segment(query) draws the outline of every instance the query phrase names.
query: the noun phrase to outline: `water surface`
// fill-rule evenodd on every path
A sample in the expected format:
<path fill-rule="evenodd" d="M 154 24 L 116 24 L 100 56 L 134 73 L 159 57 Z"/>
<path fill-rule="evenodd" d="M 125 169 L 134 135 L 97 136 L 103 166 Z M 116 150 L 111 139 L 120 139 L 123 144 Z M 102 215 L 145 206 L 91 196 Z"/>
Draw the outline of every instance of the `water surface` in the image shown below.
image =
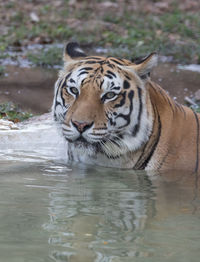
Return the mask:
<path fill-rule="evenodd" d="M 200 253 L 200 204 L 199 177 L 195 174 L 179 172 L 171 172 L 160 174 L 137 171 L 87 166 L 79 164 L 67 164 L 61 158 L 63 148 L 58 142 L 58 137 L 50 123 L 45 123 L 46 127 L 40 124 L 35 124 L 20 130 L 5 131 L 0 134 L 0 181 L 0 262 L 46 262 L 50 261 L 63 262 L 131 262 L 136 261 L 141 262 L 146 261 L 151 262 L 195 262 L 199 261 Z"/>

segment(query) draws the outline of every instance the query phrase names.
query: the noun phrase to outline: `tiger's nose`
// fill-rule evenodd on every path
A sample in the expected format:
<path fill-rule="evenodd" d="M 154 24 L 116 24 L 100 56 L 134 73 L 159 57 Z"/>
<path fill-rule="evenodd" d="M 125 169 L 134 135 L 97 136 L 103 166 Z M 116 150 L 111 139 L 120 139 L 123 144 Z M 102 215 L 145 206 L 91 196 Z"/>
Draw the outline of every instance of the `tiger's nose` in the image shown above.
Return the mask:
<path fill-rule="evenodd" d="M 85 130 L 89 129 L 93 124 L 93 122 L 84 122 L 80 121 L 79 123 L 79 121 L 75 121 L 71 120 L 73 126 L 81 133 L 85 132 Z"/>

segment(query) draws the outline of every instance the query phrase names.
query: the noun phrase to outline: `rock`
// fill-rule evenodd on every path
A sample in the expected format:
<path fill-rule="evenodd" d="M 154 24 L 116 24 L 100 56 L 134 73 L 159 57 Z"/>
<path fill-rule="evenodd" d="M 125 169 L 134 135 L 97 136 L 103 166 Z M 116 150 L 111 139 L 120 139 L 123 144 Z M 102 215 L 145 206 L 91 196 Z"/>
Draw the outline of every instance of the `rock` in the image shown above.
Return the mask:
<path fill-rule="evenodd" d="M 33 12 L 31 12 L 30 15 L 31 22 L 32 22 L 36 23 L 40 21 L 40 20 L 37 14 Z"/>
<path fill-rule="evenodd" d="M 196 91 L 194 95 L 194 97 L 195 101 L 199 102 L 200 100 L 200 89 Z"/>
<path fill-rule="evenodd" d="M 118 8 L 118 4 L 113 2 L 107 1 L 105 2 L 103 2 L 98 4 L 99 8 L 104 9 L 102 10 L 112 9 L 110 10 L 117 9 Z"/>
<path fill-rule="evenodd" d="M 0 119 L 0 130 L 12 130 L 13 129 L 14 130 L 19 129 L 17 125 L 10 121 L 6 120 Z"/>
<path fill-rule="evenodd" d="M 169 3 L 165 2 L 157 2 L 155 3 L 155 7 L 156 7 L 161 11 L 168 11 L 169 7 Z"/>
<path fill-rule="evenodd" d="M 185 102 L 190 106 L 198 107 L 196 106 L 198 106 L 192 99 L 187 96 L 185 98 Z"/>

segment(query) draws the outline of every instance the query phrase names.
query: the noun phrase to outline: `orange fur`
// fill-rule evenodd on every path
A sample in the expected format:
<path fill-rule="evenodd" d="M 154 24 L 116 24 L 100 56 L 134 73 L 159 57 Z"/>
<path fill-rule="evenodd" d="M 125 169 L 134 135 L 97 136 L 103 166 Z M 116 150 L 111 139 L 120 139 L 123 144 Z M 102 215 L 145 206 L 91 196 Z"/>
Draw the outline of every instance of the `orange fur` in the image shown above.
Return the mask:
<path fill-rule="evenodd" d="M 123 168 L 129 168 L 151 170 L 170 170 L 175 169 L 190 170 L 196 172 L 200 171 L 200 166 L 199 162 L 200 158 L 199 146 L 200 132 L 199 128 L 200 115 L 194 112 L 189 108 L 177 103 L 158 85 L 150 80 L 149 75 L 150 70 L 156 63 L 157 57 L 154 53 L 136 64 L 124 59 L 97 57 L 86 56 L 76 43 L 72 43 L 67 46 L 65 57 L 65 64 L 59 75 L 55 88 L 55 95 L 53 108 L 55 119 L 64 126 L 63 132 L 66 138 L 69 142 L 69 154 L 75 160 L 89 162 L 92 158 L 92 163 Z M 110 100 L 108 95 L 106 102 L 101 98 L 113 92 L 110 86 L 115 87 L 115 99 Z M 85 130 L 87 126 L 90 138 L 81 136 L 77 130 Z M 95 134 L 99 145 L 103 147 L 102 150 L 98 148 L 93 140 Z M 70 91 L 69 83 L 73 83 L 73 87 L 78 95 L 73 94 L 73 90 Z M 127 126 L 117 122 L 120 118 L 123 124 L 123 120 Z M 76 152 L 77 148 L 82 148 L 82 153 Z M 79 138 L 84 138 L 84 143 L 79 141 Z M 115 126 L 122 125 L 118 130 Z M 82 78 L 78 77 L 83 74 L 86 75 Z M 112 128 L 109 131 L 109 124 Z M 118 135 L 121 135 L 120 140 Z M 112 119 L 108 116 L 111 115 Z M 82 157 L 86 154 L 85 158 Z"/>

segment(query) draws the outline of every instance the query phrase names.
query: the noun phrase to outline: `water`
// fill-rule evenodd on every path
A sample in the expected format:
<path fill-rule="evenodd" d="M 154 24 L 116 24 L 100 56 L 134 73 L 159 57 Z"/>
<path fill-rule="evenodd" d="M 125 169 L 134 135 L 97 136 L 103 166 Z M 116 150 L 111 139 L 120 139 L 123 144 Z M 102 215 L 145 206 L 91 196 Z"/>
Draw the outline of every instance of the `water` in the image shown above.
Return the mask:
<path fill-rule="evenodd" d="M 50 261 L 63 262 L 69 261 L 74 262 L 160 262 L 195 262 L 199 261 L 200 251 L 200 204 L 199 177 L 195 174 L 172 172 L 160 174 L 88 166 L 77 164 L 66 164 L 66 156 L 62 158 L 64 151 L 64 147 L 51 122 L 45 120 L 42 124 L 38 122 L 24 126 L 17 130 L 4 131 L 0 132 L 0 233 L 0 262 L 46 262 Z"/>
<path fill-rule="evenodd" d="M 192 64 L 188 65 L 184 65 L 186 66 L 180 65 L 179 64 L 178 69 L 191 71 L 195 72 L 199 72 L 200 74 L 200 65 L 196 64 Z"/>

